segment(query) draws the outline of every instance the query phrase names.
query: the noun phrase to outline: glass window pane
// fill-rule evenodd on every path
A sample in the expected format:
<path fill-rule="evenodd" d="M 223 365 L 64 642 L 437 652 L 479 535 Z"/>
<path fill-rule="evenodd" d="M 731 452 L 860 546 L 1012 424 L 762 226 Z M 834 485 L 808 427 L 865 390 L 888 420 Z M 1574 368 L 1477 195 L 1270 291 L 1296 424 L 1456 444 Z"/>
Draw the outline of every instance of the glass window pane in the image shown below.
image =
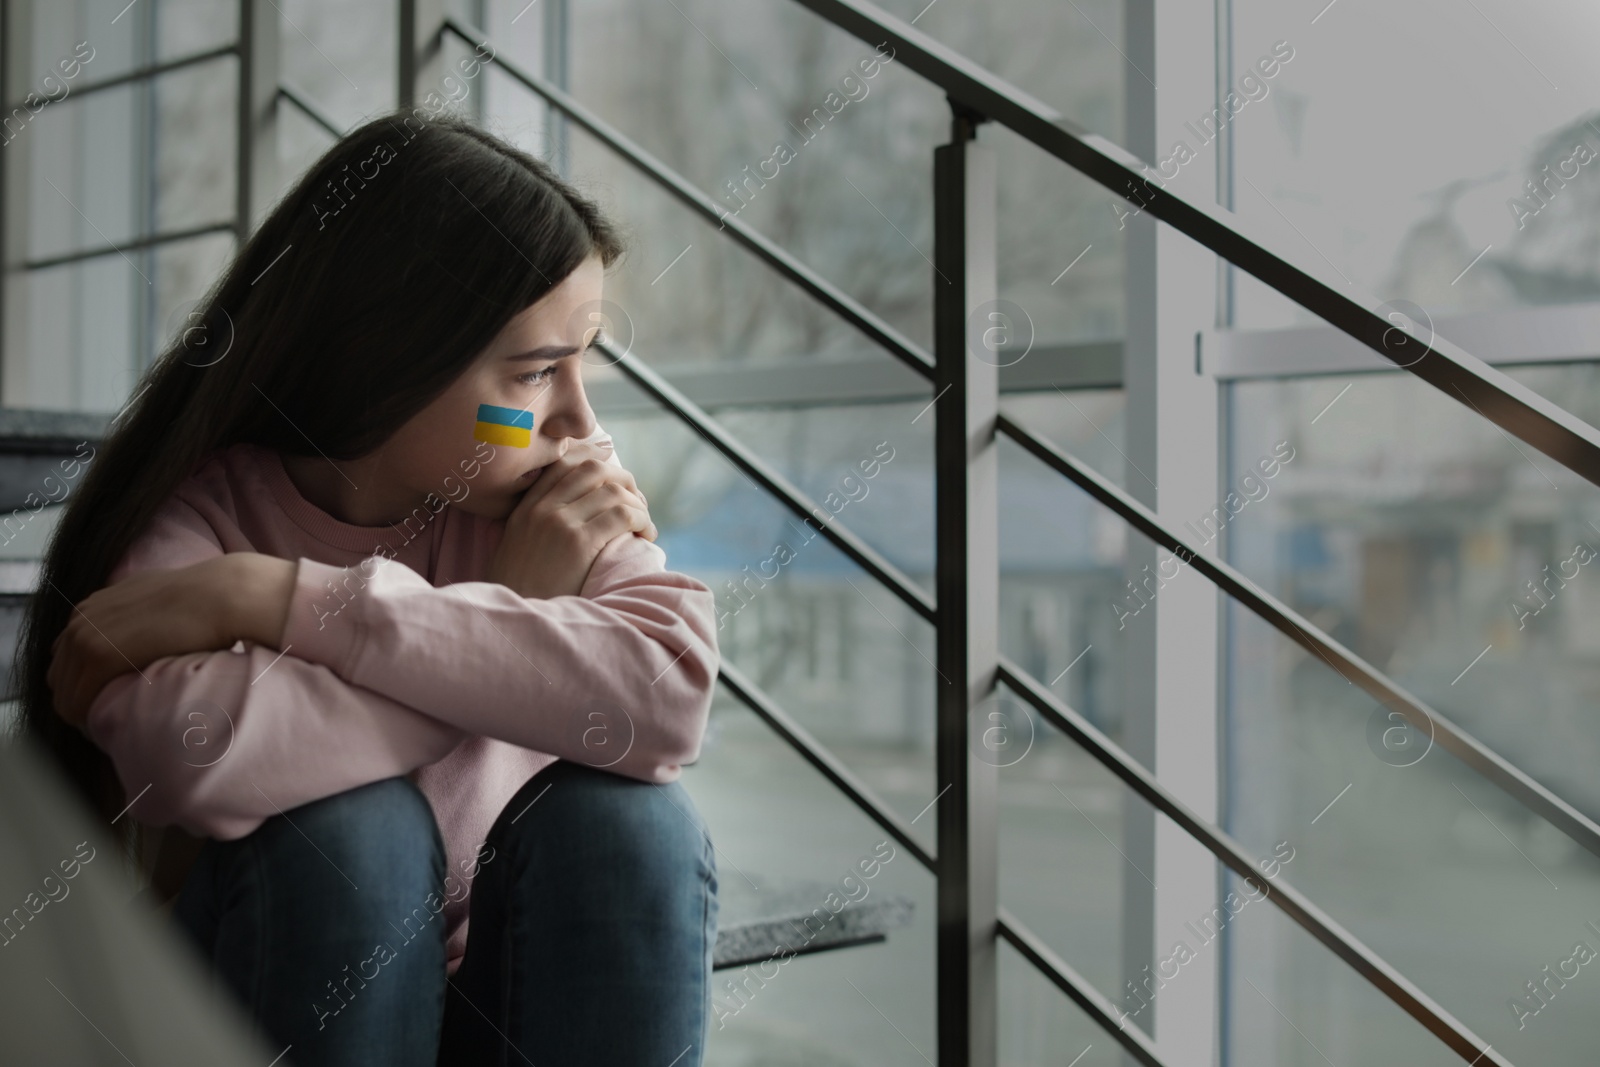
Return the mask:
<path fill-rule="evenodd" d="M 127 85 L 54 105 L 25 131 L 29 139 L 28 178 L 32 193 L 26 219 L 29 259 L 41 259 L 79 250 L 124 243 L 142 233 L 146 219 L 145 205 L 138 194 L 140 166 L 132 165 L 148 148 L 142 137 L 145 95 L 138 85 Z"/>
<path fill-rule="evenodd" d="M 233 134 L 237 85 L 236 60 L 224 58 L 55 104 L 31 123 L 27 173 L 31 195 L 26 221 L 29 259 L 38 260 L 82 250 L 121 246 L 138 237 L 233 220 L 236 158 Z"/>
<path fill-rule="evenodd" d="M 42 96 L 69 98 L 76 89 L 155 63 L 172 60 L 233 44 L 237 34 L 237 4 L 204 0 L 56 0 L 26 5 L 32 44 L 26 70 L 19 72 L 26 89 Z"/>
<path fill-rule="evenodd" d="M 157 20 L 157 59 L 163 60 L 181 57 L 233 43 L 237 38 L 239 5 L 235 3 L 218 3 L 213 0 L 159 0 Z"/>
<path fill-rule="evenodd" d="M 594 4 L 572 7 L 572 56 L 607 56 L 606 64 L 573 64 L 572 95 L 711 197 L 726 212 L 775 241 L 924 348 L 931 345 L 932 151 L 949 137 L 949 110 L 942 94 L 899 64 L 787 2 L 648 7 Z M 629 223 L 635 249 L 628 268 L 611 283 L 635 319 L 651 323 L 650 358 L 686 362 L 877 358 L 873 347 L 782 278 L 696 218 L 608 150 L 576 131 L 554 139 L 529 91 L 490 70 L 487 120 L 533 152 L 556 157 Z M 1000 291 L 1025 308 L 1037 343 L 1114 338 L 1121 331 L 1122 253 L 1110 196 L 998 128 L 986 127 L 980 136 L 1000 157 Z M 1006 75 L 1015 68 L 1061 88 L 1055 101 L 1076 117 L 1086 113 L 1120 124 L 1120 58 L 1108 61 L 1071 26 L 1046 34 L 1020 18 L 995 20 L 985 31 Z M 505 58 L 537 73 L 547 67 L 538 10 L 510 0 L 490 5 L 495 38 Z M 1093 17 L 1108 25 L 1120 24 L 1119 5 L 1094 5 Z M 1084 63 L 1045 63 L 1065 51 Z"/>
<path fill-rule="evenodd" d="M 232 222 L 236 213 L 236 125 L 238 68 L 235 60 L 224 60 L 178 71 L 152 80 L 156 150 L 153 192 L 155 232 L 169 232 L 215 222 Z"/>
<path fill-rule="evenodd" d="M 152 361 L 168 345 L 182 337 L 196 323 L 188 315 L 231 262 L 235 251 L 235 239 L 231 232 L 226 232 L 163 245 L 147 252 L 148 273 L 153 285 L 151 312 L 147 316 L 149 335 L 143 357 L 146 363 Z M 191 333 L 187 336 L 191 354 L 185 357 L 195 364 L 203 364 L 221 359 L 231 340 L 225 336 L 213 338 Z"/>
<path fill-rule="evenodd" d="M 8 405 L 66 410 L 116 411 L 129 395 L 138 370 L 138 333 L 129 327 L 138 321 L 148 285 L 136 261 L 112 255 L 14 275 L 7 291 L 8 308 L 26 309 L 26 332 L 9 352 L 5 393 Z"/>
<path fill-rule="evenodd" d="M 351 127 L 367 115 L 393 107 L 397 99 L 396 87 L 398 6 L 395 0 L 280 0 L 280 72 L 283 80 L 302 92 L 335 121 Z"/>
<path fill-rule="evenodd" d="M 982 5 L 956 5 L 918 0 L 896 0 L 882 5 L 889 12 L 1062 113 L 1093 132 L 1120 142 L 1124 131 L 1124 83 L 1129 61 L 1123 36 L 1124 16 L 1122 0 L 1072 0 L 1067 4 L 1045 8 L 1029 0 L 993 0 Z"/>
<path fill-rule="evenodd" d="M 1261 225 L 1312 266 L 1378 299 L 1409 299 L 1429 308 L 1546 304 L 1600 299 L 1600 272 L 1591 253 L 1600 224 L 1600 184 L 1590 163 L 1600 151 L 1594 100 L 1600 81 L 1588 47 L 1600 26 L 1600 8 L 1574 0 L 1529 4 L 1506 0 L 1423 0 L 1383 5 L 1331 4 L 1321 14 L 1264 0 L 1233 0 L 1232 70 L 1237 96 L 1234 199 L 1240 214 Z M 1282 326 L 1309 316 L 1240 271 L 1237 321 L 1248 327 Z M 1264 58 L 1274 77 L 1256 78 L 1252 66 Z M 1272 51 L 1279 42 L 1289 59 L 1277 66 Z M 1196 105 L 1196 121 L 1211 107 Z"/>
<path fill-rule="evenodd" d="M 60 0 L 54 3 L 36 3 L 28 5 L 30 43 L 26 70 L 15 72 L 27 90 L 43 97 L 59 97 L 64 91 L 69 99 L 75 89 L 125 73 L 151 62 L 154 49 L 149 20 L 156 6 L 148 3 L 129 5 L 126 0 Z"/>
<path fill-rule="evenodd" d="M 1238 509 L 1221 521 L 1230 559 L 1260 585 L 1591 818 L 1600 817 L 1600 792 L 1593 771 L 1600 749 L 1593 710 L 1600 695 L 1600 587 L 1587 564 L 1600 551 L 1600 501 L 1593 488 L 1410 375 L 1242 383 L 1232 388 L 1228 475 Z M 1588 922 L 1600 914 L 1600 861 L 1339 677 L 1324 663 L 1244 611 L 1230 608 L 1227 705 L 1228 828 L 1258 853 L 1285 838 L 1301 846 L 1289 880 L 1514 1063 L 1588 1064 L 1590 1023 L 1600 1005 L 1600 983 L 1573 982 L 1531 1020 L 1510 1009 L 1581 941 L 1600 949 Z M 1278 1005 L 1335 1062 L 1450 1062 L 1413 1024 L 1320 947 L 1276 918 L 1238 931 L 1228 1021 L 1242 1062 L 1316 1062 L 1316 1056 L 1244 980 L 1281 995 Z M 1600 365 L 1582 364 L 1511 370 L 1511 374 L 1592 423 L 1600 413 Z"/>
<path fill-rule="evenodd" d="M 223 269 L 234 251 L 232 234 L 221 234 L 15 274 L 7 293 L 8 311 L 14 320 L 5 390 L 8 406 L 109 412 L 119 410 L 131 393 L 134 381 L 148 361 L 188 324 L 184 316 Z"/>

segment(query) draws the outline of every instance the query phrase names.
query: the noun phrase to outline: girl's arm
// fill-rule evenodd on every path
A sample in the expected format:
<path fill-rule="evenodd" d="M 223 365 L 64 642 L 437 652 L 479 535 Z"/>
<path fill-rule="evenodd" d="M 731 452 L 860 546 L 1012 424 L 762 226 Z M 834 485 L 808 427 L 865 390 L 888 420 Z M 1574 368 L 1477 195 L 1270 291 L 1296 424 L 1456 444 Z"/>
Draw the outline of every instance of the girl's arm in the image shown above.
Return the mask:
<path fill-rule="evenodd" d="M 437 587 L 398 561 L 374 558 L 353 581 L 348 570 L 302 558 L 297 562 L 279 646 L 313 663 L 323 664 L 349 683 L 375 691 L 464 730 L 651 782 L 669 782 L 697 758 L 719 669 L 714 596 L 706 583 L 666 568 L 664 550 L 643 537 L 624 533 L 603 546 L 578 594 L 529 599 L 496 582 L 472 581 Z M 330 614 L 330 581 L 349 590 L 337 614 Z M 279 604 L 262 608 L 262 619 L 282 618 Z"/>
<path fill-rule="evenodd" d="M 341 680 L 329 669 L 276 649 L 244 642 L 241 650 L 200 651 L 165 656 L 116 676 L 92 699 L 85 726 L 88 736 L 111 757 L 131 805 L 131 815 L 149 826 L 177 825 L 197 835 L 228 839 L 247 835 L 267 817 L 304 803 L 439 761 L 467 736 L 460 730 L 383 695 Z M 111 585 L 138 572 L 178 568 L 224 554 L 217 534 L 194 508 L 175 497 L 166 504 L 110 576 Z M 159 615 L 147 624 L 161 627 Z"/>
<path fill-rule="evenodd" d="M 130 803 L 132 816 L 150 826 L 178 825 L 194 835 L 229 840 L 250 834 L 265 818 L 302 804 L 439 761 L 465 740 L 464 732 L 374 692 L 347 683 L 323 667 L 264 646 L 246 645 L 243 651 L 196 652 L 159 659 L 137 671 L 120 674 L 107 684 L 90 707 L 86 733 L 112 760 Z"/>
<path fill-rule="evenodd" d="M 497 581 L 471 581 L 436 587 L 406 565 L 375 555 L 352 567 L 237 553 L 240 576 L 235 588 L 258 591 L 235 599 L 240 613 L 229 621 L 233 633 L 324 665 L 346 681 L 376 691 L 463 730 L 650 782 L 670 782 L 697 759 L 719 670 L 714 594 L 701 580 L 665 569 L 665 552 L 646 537 L 623 533 L 601 547 L 576 595 L 524 596 Z M 614 451 L 607 462 L 622 466 Z"/>

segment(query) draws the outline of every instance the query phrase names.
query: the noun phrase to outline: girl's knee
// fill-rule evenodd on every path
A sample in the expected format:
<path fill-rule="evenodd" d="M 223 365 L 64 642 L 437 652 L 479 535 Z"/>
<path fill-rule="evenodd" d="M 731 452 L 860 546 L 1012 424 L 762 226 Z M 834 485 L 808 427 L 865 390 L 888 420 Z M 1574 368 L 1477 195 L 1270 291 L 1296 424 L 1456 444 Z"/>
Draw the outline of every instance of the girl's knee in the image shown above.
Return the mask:
<path fill-rule="evenodd" d="M 443 843 L 427 799 L 411 780 L 396 777 L 374 782 L 304 804 L 267 821 L 257 833 L 259 844 L 273 850 L 305 848 L 308 842 L 348 879 L 360 885 L 361 880 L 350 868 L 389 881 L 407 871 L 425 875 L 444 865 Z"/>
<path fill-rule="evenodd" d="M 710 860 L 710 832 L 687 790 L 678 782 L 662 784 L 648 783 L 563 760 L 536 774 L 505 809 L 511 817 L 497 826 L 506 847 L 515 847 L 518 840 L 542 851 L 559 849 L 604 863 L 615 862 L 626 868 L 668 865 L 687 866 Z"/>

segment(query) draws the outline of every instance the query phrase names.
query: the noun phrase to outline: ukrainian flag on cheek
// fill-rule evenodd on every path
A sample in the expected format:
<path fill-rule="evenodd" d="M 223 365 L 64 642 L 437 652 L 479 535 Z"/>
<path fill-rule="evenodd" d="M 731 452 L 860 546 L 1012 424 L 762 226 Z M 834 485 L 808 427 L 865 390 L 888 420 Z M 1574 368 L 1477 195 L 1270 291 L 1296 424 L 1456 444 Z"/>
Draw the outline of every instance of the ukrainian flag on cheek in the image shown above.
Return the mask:
<path fill-rule="evenodd" d="M 521 448 L 530 447 L 534 419 L 531 411 L 487 404 L 479 404 L 474 434 L 476 440 L 498 445 Z"/>

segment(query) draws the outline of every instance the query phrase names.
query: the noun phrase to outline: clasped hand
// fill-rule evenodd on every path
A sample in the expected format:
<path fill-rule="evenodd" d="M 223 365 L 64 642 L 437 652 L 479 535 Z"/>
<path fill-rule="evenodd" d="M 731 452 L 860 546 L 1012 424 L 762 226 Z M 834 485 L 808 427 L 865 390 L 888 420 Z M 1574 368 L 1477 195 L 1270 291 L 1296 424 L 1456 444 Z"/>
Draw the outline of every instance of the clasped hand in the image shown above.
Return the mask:
<path fill-rule="evenodd" d="M 590 442 L 577 442 L 563 456 L 542 471 L 507 518 L 503 535 L 493 554 L 485 579 L 506 586 L 522 597 L 541 598 L 579 594 L 600 551 L 615 538 L 635 533 L 653 542 L 658 533 L 631 472 L 609 460 L 607 450 Z"/>

